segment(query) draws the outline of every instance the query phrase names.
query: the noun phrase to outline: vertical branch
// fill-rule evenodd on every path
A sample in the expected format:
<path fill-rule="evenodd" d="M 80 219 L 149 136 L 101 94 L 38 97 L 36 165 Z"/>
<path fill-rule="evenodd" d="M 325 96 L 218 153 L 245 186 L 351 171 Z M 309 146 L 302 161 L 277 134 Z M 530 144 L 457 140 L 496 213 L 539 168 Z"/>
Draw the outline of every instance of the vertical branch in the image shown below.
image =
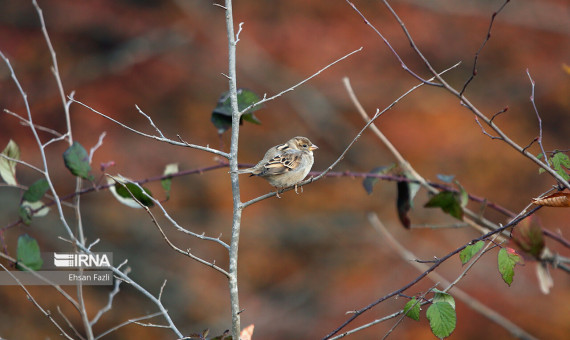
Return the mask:
<path fill-rule="evenodd" d="M 548 164 L 548 157 L 543 147 L 542 140 L 542 120 L 539 114 L 535 101 L 535 82 L 532 78 L 530 74 L 529 70 L 527 67 L 526 72 L 527 74 L 531 84 L 531 93 L 530 100 L 537 117 L 539 126 L 539 135 L 537 140 L 540 148 L 544 157 L 545 163 Z"/>
<path fill-rule="evenodd" d="M 61 79 L 55 50 L 48 33 L 42 9 L 41 9 L 36 0 L 33 0 L 32 3 L 35 8 L 39 18 L 43 35 L 51 55 L 52 61 L 52 69 L 51 69 L 57 84 L 59 95 L 63 105 L 67 129 L 67 140 L 70 147 L 73 143 L 70 113 L 70 105 L 73 98 L 73 92 L 69 101 L 66 100 L 65 93 Z M 80 306 L 80 313 L 87 337 L 87 339 L 93 339 L 94 337 L 91 325 L 89 321 L 83 296 L 83 286 L 81 282 L 77 286 L 77 293 Z M 74 208 L 77 225 L 77 235 L 78 241 L 81 245 L 85 246 L 85 240 L 82 225 L 82 220 L 80 206 L 80 195 L 76 195 L 74 198 Z M 76 177 L 76 192 L 80 192 L 82 188 L 82 180 L 80 177 Z M 74 248 L 78 245 L 74 242 Z M 48 176 L 46 172 L 46 177 Z"/>
<path fill-rule="evenodd" d="M 232 321 L 232 328 L 231 326 L 232 339 L 239 340 L 241 330 L 239 313 L 240 313 L 237 276 L 238 254 L 238 249 L 242 208 L 240 197 L 239 178 L 237 172 L 238 166 L 238 162 L 237 158 L 238 152 L 239 126 L 240 116 L 237 99 L 236 62 L 236 47 L 237 43 L 233 25 L 232 0 L 225 0 L 226 20 L 228 43 L 228 68 L 229 88 L 232 117 L 231 140 L 229 161 L 233 201 L 233 209 L 232 232 L 229 254 L 229 286 Z"/>

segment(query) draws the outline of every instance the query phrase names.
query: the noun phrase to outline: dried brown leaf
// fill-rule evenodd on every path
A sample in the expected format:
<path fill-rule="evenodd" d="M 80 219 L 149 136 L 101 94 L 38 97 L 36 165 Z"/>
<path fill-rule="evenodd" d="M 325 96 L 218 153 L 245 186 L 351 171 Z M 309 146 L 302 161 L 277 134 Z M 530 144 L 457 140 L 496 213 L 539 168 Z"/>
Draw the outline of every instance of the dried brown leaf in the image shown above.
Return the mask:
<path fill-rule="evenodd" d="M 552 207 L 570 207 L 570 193 L 559 192 L 540 198 L 535 198 L 532 203 L 536 205 Z"/>

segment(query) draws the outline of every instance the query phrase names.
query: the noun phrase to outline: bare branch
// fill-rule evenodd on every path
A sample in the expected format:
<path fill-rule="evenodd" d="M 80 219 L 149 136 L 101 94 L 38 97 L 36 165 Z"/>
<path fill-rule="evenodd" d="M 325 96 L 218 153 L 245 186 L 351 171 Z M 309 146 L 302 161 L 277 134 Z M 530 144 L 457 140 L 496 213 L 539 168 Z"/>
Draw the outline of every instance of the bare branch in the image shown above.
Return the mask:
<path fill-rule="evenodd" d="M 154 313 L 143 316 L 137 318 L 131 319 L 111 328 L 102 333 L 95 337 L 95 339 L 100 339 L 124 326 L 135 323 L 140 325 L 139 321 L 154 318 L 154 317 L 162 315 L 162 312 L 158 312 Z M 161 328 L 166 328 L 169 326 L 161 326 Z M 179 336 L 182 337 L 182 335 Z"/>
<path fill-rule="evenodd" d="M 95 325 L 99 320 L 103 314 L 111 310 L 114 298 L 119 292 L 120 290 L 120 284 L 124 281 L 120 280 L 115 280 L 113 289 L 108 295 L 108 301 L 106 305 L 97 312 L 97 313 L 90 322 L 91 326 Z M 127 274 L 130 272 L 130 268 L 127 267 L 124 272 Z"/>
<path fill-rule="evenodd" d="M 475 54 L 474 59 L 473 65 L 472 72 L 470 76 L 463 86 L 462 90 L 460 91 L 459 95 L 462 96 L 470 82 L 472 81 L 477 74 L 477 64 L 479 56 L 486 44 L 489 40 L 491 36 L 491 32 L 493 24 L 497 15 L 501 12 L 510 0 L 506 0 L 498 10 L 492 14 L 486 36 L 484 40 L 479 48 Z"/>
<path fill-rule="evenodd" d="M 91 164 L 94 153 L 103 143 L 103 139 L 105 138 L 106 134 L 106 132 L 103 132 L 99 137 L 97 144 L 93 146 L 90 150 L 89 155 L 89 164 L 90 162 Z"/>
<path fill-rule="evenodd" d="M 35 123 L 35 128 L 38 130 L 46 132 L 51 134 L 55 136 L 55 137 L 59 137 L 63 136 L 62 134 L 55 130 L 36 124 Z M 30 124 L 27 120 L 16 113 L 13 112 L 7 109 L 4 109 L 4 112 L 10 115 L 15 117 L 20 120 L 20 124 L 24 126 L 30 126 Z"/>
<path fill-rule="evenodd" d="M 203 151 L 209 152 L 225 158 L 229 158 L 229 154 L 209 147 L 205 147 L 198 145 L 179 142 L 171 139 L 159 136 L 147 134 L 132 128 L 127 125 L 120 122 L 106 115 L 83 103 L 72 98 L 68 98 L 72 101 L 83 106 L 88 109 L 97 114 L 113 122 L 130 131 L 145 137 L 170 144 L 178 146 L 185 146 Z"/>
<path fill-rule="evenodd" d="M 355 50 L 332 62 L 326 66 L 322 68 L 307 78 L 294 85 L 287 89 L 282 91 L 275 95 L 270 97 L 266 97 L 266 95 L 258 102 L 252 104 L 241 111 L 240 110 L 240 115 L 246 112 L 252 108 L 274 99 L 281 96 L 286 93 L 294 90 L 298 87 L 302 85 L 320 74 L 327 69 L 341 61 L 345 59 L 358 52 L 362 51 L 363 47 L 359 47 L 361 48 Z"/>
<path fill-rule="evenodd" d="M 511 147 L 522 154 L 547 172 L 561 184 L 565 188 L 570 189 L 570 183 L 561 176 L 545 162 L 543 162 L 532 154 L 525 150 L 505 134 L 498 126 L 494 124 L 473 104 L 463 95 L 444 80 L 433 67 L 429 61 L 423 55 L 411 37 L 409 32 L 402 21 L 386 0 L 382 1 L 399 23 L 407 38 L 410 43 L 412 48 L 420 57 L 426 66 L 435 77 L 443 86 L 448 92 L 459 99 L 461 104 L 473 113 L 479 119 L 484 122 L 495 131 L 502 141 L 506 143 Z"/>
<path fill-rule="evenodd" d="M 73 340 L 73 338 L 67 334 L 59 324 L 52 318 L 51 312 L 47 311 L 38 303 L 27 289 L 16 276 L 15 276 L 0 262 L 0 267 L 12 277 L 24 292 L 29 300 L 35 305 L 37 309 L 41 311 L 58 329 L 61 333 L 63 335 L 68 339 Z M 1 256 L 5 254 L 0 253 Z"/>
<path fill-rule="evenodd" d="M 219 267 L 213 262 L 209 262 L 193 254 L 188 250 L 185 251 L 181 249 L 174 245 L 166 235 L 154 215 L 147 206 L 141 203 L 121 180 L 112 176 L 108 175 L 111 178 L 117 183 L 123 186 L 129 193 L 132 199 L 144 209 L 151 218 L 152 221 L 158 229 L 164 239 L 171 248 L 180 253 L 185 255 L 198 262 L 214 269 L 225 275 L 226 277 L 230 277 L 229 276 L 228 272 L 223 269 Z M 159 202 L 151 196 L 147 194 L 145 190 L 136 182 L 128 181 L 137 186 L 145 196 L 152 200 L 155 204 L 159 204 Z M 221 242 L 219 239 L 209 239 Z"/>
<path fill-rule="evenodd" d="M 401 67 L 407 72 L 409 73 L 415 78 L 426 84 L 436 86 L 440 86 L 442 85 L 428 81 L 425 80 L 408 68 L 401 58 L 391 45 L 387 39 L 383 36 L 375 26 L 370 23 L 370 22 L 351 1 L 347 0 L 346 1 L 359 15 L 363 19 L 365 24 L 371 27 L 376 33 L 384 42 L 400 63 Z"/>
<path fill-rule="evenodd" d="M 535 82 L 532 78 L 530 74 L 529 70 L 527 67 L 526 72 L 527 74 L 531 83 L 531 93 L 530 100 L 538 120 L 539 126 L 539 135 L 537 139 L 536 140 L 538 143 L 543 155 L 544 155 L 545 163 L 549 164 L 548 163 L 548 156 L 544 149 L 542 142 L 543 132 L 542 124 L 542 120 L 538 111 L 535 100 Z"/>
<path fill-rule="evenodd" d="M 416 284 L 436 269 L 441 264 L 464 249 L 470 244 L 476 243 L 481 240 L 485 240 L 514 226 L 520 222 L 523 219 L 534 213 L 538 207 L 527 212 L 522 213 L 508 223 L 495 230 L 489 232 L 475 239 L 474 239 L 444 256 L 440 258 L 440 259 L 412 281 L 400 288 L 379 298 L 375 301 L 360 309 L 355 311 L 351 317 L 323 338 L 323 340 L 331 339 L 335 335 L 342 329 L 361 315 L 384 301 L 405 291 Z"/>

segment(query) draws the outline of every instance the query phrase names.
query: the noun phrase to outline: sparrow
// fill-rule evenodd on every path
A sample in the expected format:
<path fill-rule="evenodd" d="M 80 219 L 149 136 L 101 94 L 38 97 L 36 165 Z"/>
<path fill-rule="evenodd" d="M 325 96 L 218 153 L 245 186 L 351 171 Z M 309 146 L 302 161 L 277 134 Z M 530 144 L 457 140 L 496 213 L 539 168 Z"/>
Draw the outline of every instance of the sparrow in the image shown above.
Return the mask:
<path fill-rule="evenodd" d="M 277 189 L 277 197 L 280 198 L 279 193 L 285 188 L 295 185 L 295 191 L 297 194 L 297 184 L 305 178 L 313 166 L 314 160 L 313 151 L 319 148 L 307 138 L 298 136 L 291 139 L 285 143 L 273 147 L 268 150 L 262 160 L 253 167 L 245 169 L 238 170 L 238 174 L 243 174 L 248 173 L 252 176 L 258 176 L 264 178 L 273 186 Z"/>

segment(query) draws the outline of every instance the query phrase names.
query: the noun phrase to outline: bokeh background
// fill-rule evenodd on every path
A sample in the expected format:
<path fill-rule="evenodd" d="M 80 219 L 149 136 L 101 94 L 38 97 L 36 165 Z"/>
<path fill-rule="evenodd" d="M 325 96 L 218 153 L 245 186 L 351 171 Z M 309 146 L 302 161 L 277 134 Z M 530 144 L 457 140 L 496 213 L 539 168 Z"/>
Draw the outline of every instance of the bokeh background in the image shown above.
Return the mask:
<path fill-rule="evenodd" d="M 380 181 L 370 196 L 363 190 L 360 179 L 344 177 L 324 179 L 305 187 L 302 195 L 288 192 L 245 209 L 238 256 L 242 325 L 255 324 L 254 339 L 320 339 L 347 319 L 346 312 L 360 308 L 413 280 L 419 273 L 368 224 L 367 213 L 376 212 L 393 235 L 422 260 L 442 256 L 479 235 L 472 229 L 401 228 L 395 209 L 396 184 Z M 135 108 L 136 103 L 168 137 L 229 150 L 229 133 L 220 140 L 209 118 L 220 94 L 227 90 L 227 46 L 224 11 L 207 0 L 40 1 L 66 93 L 75 92 L 75 98 L 132 127 L 152 134 L 154 130 Z M 313 170 L 322 171 L 334 161 L 363 125 L 340 80 L 346 76 L 369 114 L 388 105 L 418 82 L 401 68 L 384 43 L 344 1 L 249 1 L 234 3 L 234 22 L 244 22 L 237 53 L 238 86 L 271 96 L 293 85 L 341 56 L 362 46 L 363 50 L 322 73 L 308 83 L 267 104 L 256 114 L 263 125 L 244 124 L 241 129 L 239 161 L 254 164 L 269 147 L 304 134 L 319 146 Z M 510 2 L 494 23 L 491 38 L 479 56 L 478 74 L 465 93 L 487 116 L 509 107 L 495 122 L 517 142 L 527 146 L 539 133 L 537 118 L 529 99 L 531 88 L 526 68 L 536 82 L 536 103 L 542 119 L 545 150 L 569 149 L 570 76 L 563 66 L 570 64 L 569 7 L 565 0 L 530 0 Z M 454 174 L 467 190 L 517 213 L 554 183 L 547 175 L 539 175 L 535 165 L 502 143 L 486 137 L 467 110 L 441 89 L 424 87 L 405 98 L 376 122 L 380 129 L 423 176 L 436 181 L 436 174 Z M 83 223 L 88 240 L 101 239 L 96 251 L 113 251 L 116 263 L 128 258 L 133 278 L 157 295 L 163 282 L 167 280 L 162 299 L 177 325 L 186 335 L 208 329 L 213 336 L 231 327 L 227 280 L 220 274 L 171 250 L 144 211 L 123 207 L 105 190 L 82 197 Z M 439 71 L 461 61 L 461 65 L 445 77 L 460 88 L 471 73 L 474 55 L 486 36 L 491 16 L 504 1 L 399 0 L 391 2 L 424 54 Z M 554 286 L 549 296 L 539 293 L 533 260 L 518 268 L 511 288 L 503 282 L 496 268 L 496 251 L 484 257 L 458 286 L 538 338 L 563 340 L 569 333 L 569 275 L 553 269 Z M 66 128 L 61 102 L 51 70 L 51 60 L 32 1 L 0 1 L 0 50 L 9 58 L 28 97 L 35 123 L 63 132 Z M 103 131 L 107 136 L 93 159 L 93 173 L 100 179 L 99 163 L 116 162 L 107 172 L 141 180 L 161 174 L 166 164 L 178 162 L 182 171 L 219 164 L 211 154 L 152 141 L 132 133 L 76 104 L 71 107 L 74 138 L 90 149 Z M 226 168 L 174 179 L 171 199 L 164 206 L 183 227 L 229 241 L 232 211 L 229 175 Z M 59 339 L 56 328 L 29 302 L 17 285 L 0 287 L 0 337 L 8 339 Z M 355 1 L 356 5 L 387 38 L 412 70 L 424 77 L 429 73 L 414 53 L 395 20 L 380 1 Z M 58 236 L 65 236 L 59 218 L 53 213 L 28 225 L 2 230 L 4 250 L 14 256 L 18 236 L 26 233 L 37 239 L 43 252 L 69 248 Z M 365 172 L 395 160 L 370 132 L 366 132 L 335 170 Z M 109 313 L 94 328 L 99 333 L 128 319 L 155 312 L 156 308 L 135 290 L 124 284 Z M 450 339 L 510 338 L 509 333 L 457 300 L 458 326 Z M 24 161 L 40 165 L 39 153 L 30 132 L 12 116 L 0 115 L 0 147 L 12 139 L 20 145 Z M 175 244 L 221 266 L 228 266 L 224 248 L 177 233 L 162 217 L 160 221 Z M 76 311 L 50 287 L 28 287 L 35 298 L 63 324 L 58 306 L 75 325 L 81 325 Z M 46 148 L 52 176 L 59 194 L 72 193 L 75 181 L 63 165 L 61 155 L 68 144 L 58 143 Z M 0 65 L 0 107 L 24 115 L 26 109 L 5 65 Z M 451 224 L 453 220 L 439 211 L 424 209 L 426 192 L 419 192 L 411 218 L 414 226 Z M 130 324 L 104 339 L 167 339 L 175 336 L 163 330 Z M 0 220 L 3 227 L 15 222 L 21 191 L 3 186 L 0 190 Z M 545 208 L 536 213 L 545 228 L 567 235 L 569 210 Z M 421 322 L 406 320 L 391 335 L 396 338 L 434 339 L 423 313 Z M 356 326 L 402 309 L 405 298 L 388 300 L 350 324 Z M 262 179 L 241 177 L 242 200 L 252 199 L 272 189 Z M 110 287 L 90 287 L 85 290 L 90 315 L 106 304 Z M 355 339 L 378 339 L 395 323 L 391 320 L 356 334 Z M 452 281 L 462 270 L 458 257 L 442 265 L 437 271 Z M 40 178 L 36 172 L 18 166 L 18 180 L 25 186 Z M 415 296 L 434 284 L 426 279 L 405 293 Z M 165 198 L 159 182 L 147 184 L 157 198 Z M 505 217 L 488 210 L 486 217 L 503 224 Z M 568 252 L 549 238 L 549 249 Z"/>

